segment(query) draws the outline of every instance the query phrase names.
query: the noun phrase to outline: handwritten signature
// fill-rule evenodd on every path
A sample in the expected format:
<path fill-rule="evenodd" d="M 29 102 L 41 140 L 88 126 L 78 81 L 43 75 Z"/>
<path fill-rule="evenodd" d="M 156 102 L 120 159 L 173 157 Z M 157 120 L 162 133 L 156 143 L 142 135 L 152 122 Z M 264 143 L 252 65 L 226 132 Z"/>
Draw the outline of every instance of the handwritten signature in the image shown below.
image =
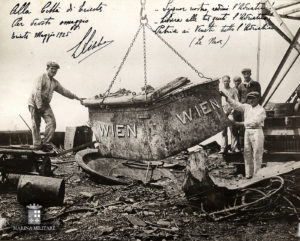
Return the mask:
<path fill-rule="evenodd" d="M 79 58 L 80 57 L 84 57 L 77 63 L 79 63 L 86 59 L 98 51 L 106 47 L 115 41 L 113 40 L 104 40 L 104 36 L 101 37 L 100 40 L 95 41 L 94 38 L 96 34 L 97 30 L 92 28 L 94 27 L 90 27 L 82 39 L 75 46 L 68 50 L 66 51 L 68 52 L 72 52 L 71 56 L 75 59 Z"/>

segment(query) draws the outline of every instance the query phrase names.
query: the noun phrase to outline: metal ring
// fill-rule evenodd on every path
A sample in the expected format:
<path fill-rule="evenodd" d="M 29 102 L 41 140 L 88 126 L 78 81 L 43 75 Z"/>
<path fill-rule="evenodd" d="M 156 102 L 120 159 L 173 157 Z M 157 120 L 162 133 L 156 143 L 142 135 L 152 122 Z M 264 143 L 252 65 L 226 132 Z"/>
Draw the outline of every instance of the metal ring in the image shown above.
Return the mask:
<path fill-rule="evenodd" d="M 141 16 L 140 23 L 144 25 L 148 24 L 148 22 L 147 15 L 143 16 Z"/>

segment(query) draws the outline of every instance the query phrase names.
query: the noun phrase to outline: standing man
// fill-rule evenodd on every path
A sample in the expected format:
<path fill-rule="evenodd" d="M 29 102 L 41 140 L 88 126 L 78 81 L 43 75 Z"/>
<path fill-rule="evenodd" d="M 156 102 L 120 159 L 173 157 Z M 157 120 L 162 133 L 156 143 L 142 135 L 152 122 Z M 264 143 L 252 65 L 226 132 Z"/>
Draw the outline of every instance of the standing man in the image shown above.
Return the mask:
<path fill-rule="evenodd" d="M 238 101 L 238 93 L 236 89 L 230 87 L 230 76 L 226 75 L 222 77 L 223 87 L 222 91 L 228 96 L 236 101 Z M 221 148 L 219 152 L 219 154 L 223 154 L 228 148 L 228 128 L 226 128 L 222 131 L 221 136 Z M 228 118 L 233 120 L 233 115 L 232 117 L 233 108 L 228 104 L 227 100 L 222 98 L 222 106 L 225 113 L 228 117 Z M 229 128 L 231 135 L 231 151 L 236 151 L 237 147 L 237 139 L 232 134 L 232 127 L 229 127 Z"/>
<path fill-rule="evenodd" d="M 241 126 L 234 124 L 233 123 L 232 129 L 232 133 L 233 137 L 237 142 L 237 144 L 235 150 L 232 150 L 232 152 L 240 152 L 241 146 L 240 142 L 240 138 L 241 134 L 239 133 L 243 132 L 243 128 Z M 233 116 L 233 120 L 236 122 L 242 122 L 242 114 L 240 111 L 234 110 L 232 114 Z M 242 78 L 239 76 L 235 76 L 233 79 L 234 85 L 235 90 L 236 88 L 237 94 L 239 91 L 239 86 L 242 82 Z M 239 100 L 240 102 L 240 99 Z"/>
<path fill-rule="evenodd" d="M 240 76 L 235 76 L 233 79 L 234 84 L 234 88 L 238 91 L 238 88 L 239 86 L 242 82 L 242 80 Z"/>
<path fill-rule="evenodd" d="M 220 94 L 225 97 L 229 104 L 236 110 L 240 111 L 244 113 L 244 121 L 243 123 L 245 128 L 244 145 L 244 152 L 245 170 L 246 178 L 250 178 L 256 174 L 261 167 L 263 155 L 264 145 L 264 135 L 262 129 L 264 125 L 264 121 L 266 117 L 266 113 L 263 107 L 259 105 L 260 97 L 260 92 L 251 92 L 247 94 L 246 99 L 247 103 L 243 104 L 239 103 L 231 98 L 223 92 Z"/>
<path fill-rule="evenodd" d="M 238 88 L 239 98 L 240 102 L 242 103 L 246 103 L 246 98 L 247 94 L 254 91 L 259 93 L 260 95 L 261 93 L 261 87 L 259 83 L 260 82 L 254 81 L 251 77 L 251 69 L 247 68 L 243 68 L 241 72 L 242 72 L 244 78 L 244 82 L 241 83 Z"/>
<path fill-rule="evenodd" d="M 54 135 L 56 127 L 56 123 L 54 115 L 50 106 L 51 99 L 54 91 L 55 91 L 68 98 L 73 99 L 82 100 L 74 94 L 68 90 L 61 86 L 61 85 L 54 77 L 60 67 L 57 63 L 53 62 L 47 62 L 47 72 L 41 75 L 35 82 L 34 87 L 28 101 L 29 109 L 31 114 L 32 124 L 32 129 L 33 145 L 34 149 L 41 149 L 45 147 L 48 149 L 51 145 L 51 141 Z M 46 124 L 44 137 L 42 141 L 40 135 L 40 130 L 41 118 L 43 118 Z"/>

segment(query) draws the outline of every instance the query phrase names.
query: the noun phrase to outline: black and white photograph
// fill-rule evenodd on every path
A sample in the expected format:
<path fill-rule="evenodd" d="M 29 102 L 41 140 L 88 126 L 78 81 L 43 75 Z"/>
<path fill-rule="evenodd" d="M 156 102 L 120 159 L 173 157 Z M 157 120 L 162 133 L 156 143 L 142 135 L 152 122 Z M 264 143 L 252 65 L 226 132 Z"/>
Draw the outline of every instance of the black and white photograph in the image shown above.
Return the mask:
<path fill-rule="evenodd" d="M 0 240 L 185 240 L 244 241 L 249 240 L 270 241 L 300 240 L 300 61 L 300 0 L 75 0 L 1 0 L 0 28 Z"/>

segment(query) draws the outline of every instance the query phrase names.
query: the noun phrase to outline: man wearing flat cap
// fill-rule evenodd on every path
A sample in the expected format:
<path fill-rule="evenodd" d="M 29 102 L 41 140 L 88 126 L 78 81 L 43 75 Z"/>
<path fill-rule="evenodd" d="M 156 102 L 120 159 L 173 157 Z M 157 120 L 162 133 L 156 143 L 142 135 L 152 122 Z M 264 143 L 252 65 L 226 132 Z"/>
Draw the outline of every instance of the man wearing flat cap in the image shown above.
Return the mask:
<path fill-rule="evenodd" d="M 264 136 L 263 131 L 264 121 L 266 117 L 266 113 L 263 107 L 259 104 L 260 98 L 260 92 L 254 91 L 247 94 L 246 99 L 246 103 L 243 104 L 234 100 L 222 92 L 220 92 L 222 96 L 224 96 L 230 105 L 236 110 L 243 112 L 244 118 L 243 124 L 245 128 L 244 143 L 244 152 L 245 170 L 246 178 L 250 178 L 256 174 L 261 167 L 263 155 L 264 145 Z"/>
<path fill-rule="evenodd" d="M 246 103 L 246 97 L 248 93 L 255 91 L 255 92 L 259 92 L 260 95 L 261 93 L 261 87 L 259 83 L 260 82 L 254 81 L 251 77 L 251 69 L 249 68 L 245 68 L 241 71 L 242 73 L 244 78 L 244 82 L 241 83 L 238 88 L 239 98 L 240 102 L 242 103 Z"/>
<path fill-rule="evenodd" d="M 50 62 L 47 63 L 46 73 L 42 74 L 34 83 L 34 86 L 30 95 L 28 102 L 29 110 L 31 114 L 32 124 L 32 129 L 33 145 L 34 149 L 41 149 L 46 146 L 49 148 L 52 139 L 56 128 L 56 121 L 52 110 L 50 104 L 54 91 L 55 91 L 66 97 L 71 99 L 75 99 L 81 101 L 82 99 L 78 97 L 70 91 L 64 88 L 54 77 L 60 67 L 56 62 Z M 40 130 L 41 118 L 43 118 L 46 124 L 44 137 L 42 141 L 40 135 Z"/>

